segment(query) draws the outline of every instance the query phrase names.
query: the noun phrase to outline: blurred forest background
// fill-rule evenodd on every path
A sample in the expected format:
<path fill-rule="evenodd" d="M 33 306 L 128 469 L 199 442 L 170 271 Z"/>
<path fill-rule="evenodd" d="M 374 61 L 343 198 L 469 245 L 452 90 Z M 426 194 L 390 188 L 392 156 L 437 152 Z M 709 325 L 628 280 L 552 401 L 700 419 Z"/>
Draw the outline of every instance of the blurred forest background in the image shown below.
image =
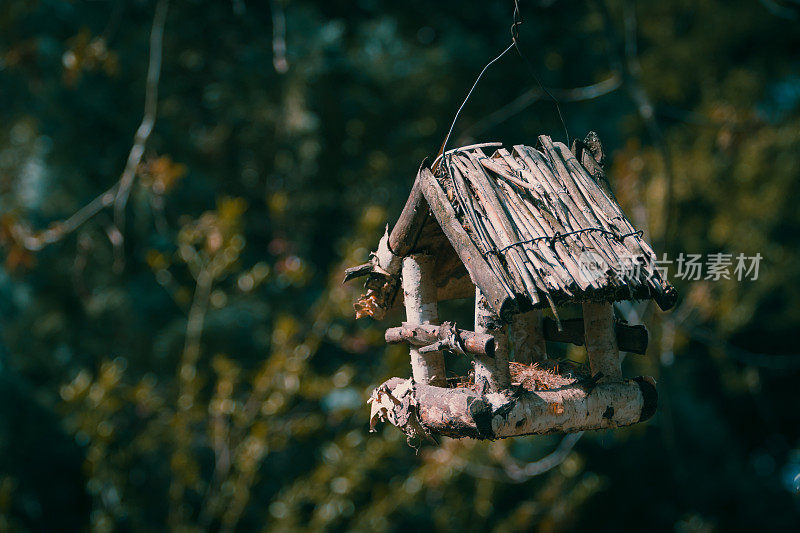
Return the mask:
<path fill-rule="evenodd" d="M 343 268 L 364 261 L 386 225 L 398 216 L 422 158 L 435 155 L 463 98 L 481 68 L 509 43 L 513 1 L 295 1 L 3 0 L 0 4 L 0 378 L 0 530 L 189 531 L 414 530 L 571 531 L 585 528 L 684 532 L 794 530 L 800 518 L 800 357 L 796 346 L 800 319 L 800 6 L 795 0 L 521 1 L 520 44 L 542 82 L 559 98 L 571 136 L 597 131 L 608 150 L 611 183 L 637 227 L 646 228 L 658 252 L 763 254 L 758 281 L 674 281 L 682 297 L 674 312 L 640 311 L 652 334 L 648 356 L 626 358 L 625 373 L 656 376 L 661 402 L 655 419 L 627 430 L 485 442 L 448 440 L 414 450 L 394 427 L 368 435 L 368 391 L 388 377 L 408 375 L 407 349 L 382 342 L 384 325 L 355 320 L 351 302 L 361 287 L 341 285 Z M 489 141 L 532 144 L 542 132 L 564 140 L 558 115 L 519 56 L 511 52 L 489 70 L 462 114 L 450 145 Z"/>

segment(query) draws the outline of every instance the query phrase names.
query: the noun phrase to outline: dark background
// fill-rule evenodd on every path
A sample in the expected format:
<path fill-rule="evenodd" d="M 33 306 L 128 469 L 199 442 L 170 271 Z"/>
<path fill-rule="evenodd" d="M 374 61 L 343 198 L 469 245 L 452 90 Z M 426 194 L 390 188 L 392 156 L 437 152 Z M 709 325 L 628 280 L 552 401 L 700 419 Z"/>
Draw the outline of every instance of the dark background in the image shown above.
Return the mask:
<path fill-rule="evenodd" d="M 800 4 L 793 0 L 523 1 L 519 43 L 540 78 L 560 100 L 570 136 L 597 131 L 609 155 L 609 175 L 622 206 L 662 253 L 763 255 L 757 281 L 672 279 L 681 295 L 677 309 L 666 315 L 647 305 L 635 308 L 652 333 L 648 355 L 626 358 L 625 373 L 657 378 L 661 403 L 655 419 L 629 429 L 588 433 L 566 442 L 558 435 L 485 442 L 447 440 L 414 450 L 392 426 L 368 435 L 368 391 L 388 377 L 409 374 L 406 350 L 383 344 L 382 331 L 403 318 L 355 322 L 351 305 L 360 287 L 341 285 L 342 268 L 362 262 L 400 211 L 421 159 L 436 155 L 456 110 L 482 67 L 508 44 L 513 2 L 173 1 L 167 13 L 156 119 L 121 219 L 108 207 L 75 229 L 57 225 L 119 181 L 143 113 L 151 27 L 157 4 L 149 1 L 3 0 L 0 6 L 0 230 L 4 267 L 0 273 L 0 529 L 40 531 L 256 530 L 455 531 L 570 531 L 580 529 L 696 532 L 794 530 L 800 517 L 797 335 L 800 324 L 800 210 Z M 487 141 L 534 144 L 541 133 L 565 140 L 555 107 L 540 91 L 524 61 L 513 51 L 490 69 L 462 113 L 450 145 Z M 555 467 L 538 474 L 525 466 L 555 451 Z M 37 246 L 49 226 L 58 242 Z M 581 361 L 582 351 L 571 348 L 564 356 Z"/>

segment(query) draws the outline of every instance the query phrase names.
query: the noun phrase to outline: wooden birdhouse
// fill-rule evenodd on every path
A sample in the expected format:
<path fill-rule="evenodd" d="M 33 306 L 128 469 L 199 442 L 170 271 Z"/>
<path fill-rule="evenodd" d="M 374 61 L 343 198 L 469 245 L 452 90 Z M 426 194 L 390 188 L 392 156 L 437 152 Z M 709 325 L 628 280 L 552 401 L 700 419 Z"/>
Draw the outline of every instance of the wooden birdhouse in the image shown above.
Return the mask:
<path fill-rule="evenodd" d="M 407 317 L 403 323 L 386 331 L 386 341 L 409 344 L 412 379 L 392 377 L 374 390 L 371 398 L 373 423 L 384 419 L 411 435 L 442 434 L 453 437 L 494 438 L 628 426 L 650 418 L 656 410 L 657 394 L 652 377 L 622 378 L 620 352 L 644 353 L 647 345 L 647 329 L 615 319 L 613 301 L 653 299 L 664 311 L 674 306 L 676 291 L 659 273 L 654 252 L 622 212 L 604 174 L 600 142 L 592 132 L 584 142 L 575 142 L 572 149 L 541 135 L 538 149 L 518 144 L 507 150 L 497 143 L 468 146 L 447 152 L 428 169 L 423 163 L 397 224 L 383 236 L 369 263 L 348 269 L 345 280 L 367 275 L 366 292 L 355 304 L 358 317 L 380 318 L 402 299 Z M 459 328 L 438 314 L 438 301 L 475 296 L 474 330 Z M 586 346 L 588 369 L 568 368 L 548 359 L 545 340 Z M 472 358 L 474 372 L 453 382 L 446 376 L 444 349 Z M 582 307 L 581 319 L 559 320 L 559 308 L 575 302 Z M 543 309 L 551 309 L 553 318 L 543 316 Z"/>

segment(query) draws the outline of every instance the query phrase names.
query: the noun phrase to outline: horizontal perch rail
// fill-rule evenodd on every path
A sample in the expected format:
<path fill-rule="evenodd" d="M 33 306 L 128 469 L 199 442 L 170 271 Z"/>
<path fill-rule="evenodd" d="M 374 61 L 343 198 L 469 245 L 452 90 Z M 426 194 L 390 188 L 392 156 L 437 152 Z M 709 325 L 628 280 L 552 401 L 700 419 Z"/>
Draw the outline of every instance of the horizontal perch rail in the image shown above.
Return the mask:
<path fill-rule="evenodd" d="M 415 325 L 404 322 L 402 327 L 394 327 L 386 330 L 385 339 L 388 344 L 407 342 L 412 345 L 429 347 L 429 351 L 445 349 L 456 352 L 460 350 L 469 355 L 482 355 L 493 357 L 495 344 L 494 337 L 490 334 L 477 333 L 469 330 L 457 329 L 448 323 L 438 326 L 429 324 Z M 543 321 L 544 340 L 569 343 L 581 346 L 585 344 L 584 324 L 582 319 L 561 320 L 562 331 L 558 330 L 556 322 L 546 317 Z M 648 345 L 648 331 L 643 325 L 629 325 L 617 321 L 615 327 L 619 349 L 623 351 L 639 354 L 644 354 Z M 453 337 L 454 332 L 458 337 Z"/>
<path fill-rule="evenodd" d="M 481 394 L 470 388 L 445 388 L 409 382 L 410 380 L 394 377 L 375 389 L 370 399 L 372 406 L 371 425 L 381 420 L 390 422 L 412 436 L 421 436 L 432 433 L 458 438 L 496 439 L 515 436 L 613 428 L 631 425 L 649 419 L 655 412 L 657 404 L 657 392 L 651 377 L 582 386 L 578 384 L 546 391 L 526 391 L 513 395 L 499 393 Z"/>
<path fill-rule="evenodd" d="M 580 346 L 585 345 L 584 319 L 561 320 L 562 330 L 558 330 L 557 323 L 552 319 L 546 317 L 543 321 L 544 338 L 549 341 L 570 343 Z M 615 328 L 618 346 L 619 350 L 639 354 L 645 354 L 648 344 L 648 332 L 644 325 L 630 325 L 616 321 Z"/>
<path fill-rule="evenodd" d="M 446 322 L 440 326 L 428 324 L 417 325 L 406 323 L 401 327 L 390 328 L 386 330 L 385 339 L 387 343 L 392 344 L 407 342 L 414 346 L 427 346 L 419 351 L 421 352 L 445 349 L 457 352 L 462 351 L 467 354 L 494 357 L 495 340 L 492 335 L 477 333 L 473 331 L 458 329 Z"/>

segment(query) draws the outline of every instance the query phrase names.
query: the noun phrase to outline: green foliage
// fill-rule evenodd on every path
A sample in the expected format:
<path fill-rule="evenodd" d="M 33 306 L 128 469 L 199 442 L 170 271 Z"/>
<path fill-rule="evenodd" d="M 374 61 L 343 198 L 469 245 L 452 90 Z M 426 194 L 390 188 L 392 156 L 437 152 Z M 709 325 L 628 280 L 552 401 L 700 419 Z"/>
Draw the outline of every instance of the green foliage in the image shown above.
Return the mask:
<path fill-rule="evenodd" d="M 798 178 L 800 174 L 800 39 L 796 22 L 776 17 L 764 4 L 777 4 L 800 16 L 790 1 L 522 2 L 521 44 L 546 86 L 566 88 L 591 85 L 625 67 L 622 87 L 589 100 L 562 104 L 571 135 L 597 130 L 610 155 L 611 181 L 630 217 L 670 254 L 726 252 L 764 255 L 759 281 L 677 282 L 682 302 L 671 316 L 640 307 L 652 337 L 649 356 L 626 359 L 626 373 L 656 375 L 662 400 L 656 419 L 628 430 L 585 435 L 557 466 L 535 477 L 519 473 L 560 444 L 559 436 L 483 443 L 447 440 L 414 451 L 394 428 L 368 435 L 366 399 L 372 387 L 391 376 L 408 374 L 407 351 L 383 343 L 381 324 L 355 323 L 351 304 L 359 288 L 340 285 L 343 268 L 362 262 L 399 211 L 421 160 L 436 154 L 458 106 L 481 67 L 507 45 L 512 3 L 444 2 L 174 2 L 167 13 L 157 119 L 135 179 L 123 229 L 107 208 L 53 244 L 33 247 L 29 238 L 64 229 L 62 221 L 114 185 L 123 170 L 143 108 L 154 2 L 67 2 L 6 0 L 0 7 L 0 242 L 4 264 L 0 287 L 0 529 L 37 530 L 324 530 L 391 531 L 411 528 L 444 530 L 561 531 L 582 528 L 696 531 L 788 528 L 798 520 L 797 477 L 800 473 L 800 417 L 796 409 L 796 333 L 800 317 Z M 494 140 L 531 143 L 537 134 L 563 135 L 551 102 L 538 99 L 518 113 L 493 114 L 536 85 L 520 60 L 511 53 L 488 72 L 462 114 L 452 145 Z M 273 22 L 286 14 L 286 63 L 273 55 Z M 641 111 L 638 89 L 652 102 L 656 128 Z"/>

